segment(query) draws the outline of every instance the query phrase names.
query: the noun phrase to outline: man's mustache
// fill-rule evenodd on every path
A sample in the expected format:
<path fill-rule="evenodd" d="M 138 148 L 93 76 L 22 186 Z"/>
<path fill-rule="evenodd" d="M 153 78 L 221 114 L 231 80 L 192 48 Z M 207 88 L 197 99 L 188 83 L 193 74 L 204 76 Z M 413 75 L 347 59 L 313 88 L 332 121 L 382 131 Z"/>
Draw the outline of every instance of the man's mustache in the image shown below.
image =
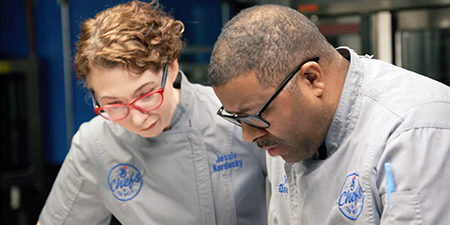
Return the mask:
<path fill-rule="evenodd" d="M 283 142 L 279 139 L 274 137 L 267 137 L 262 139 L 261 139 L 256 142 L 257 146 L 260 148 L 271 147 L 276 146 L 281 144 Z"/>

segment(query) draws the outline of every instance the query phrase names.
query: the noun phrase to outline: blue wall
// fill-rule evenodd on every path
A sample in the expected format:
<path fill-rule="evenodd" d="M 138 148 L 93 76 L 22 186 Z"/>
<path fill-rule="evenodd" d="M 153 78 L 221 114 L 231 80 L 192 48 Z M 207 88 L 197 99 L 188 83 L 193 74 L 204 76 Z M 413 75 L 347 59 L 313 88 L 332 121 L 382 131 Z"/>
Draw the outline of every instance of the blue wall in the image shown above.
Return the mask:
<path fill-rule="evenodd" d="M 67 154 L 69 145 L 66 140 L 64 81 L 60 6 L 57 0 L 34 0 L 33 6 L 36 54 L 39 61 L 40 78 L 43 149 L 45 161 L 54 164 L 61 164 Z M 220 0 L 193 0 L 189 1 L 179 0 L 161 0 L 160 2 L 166 10 L 172 12 L 175 18 L 184 22 L 186 31 L 184 37 L 189 45 L 213 45 L 219 34 L 222 26 Z M 2 0 L 0 4 L 0 59 L 23 58 L 29 56 L 26 9 L 25 0 L 18 1 Z M 74 49 L 79 31 L 79 26 L 82 21 L 93 16 L 99 11 L 127 1 L 123 0 L 73 0 L 69 1 L 70 9 L 70 27 L 72 47 L 72 55 L 74 55 Z M 86 92 L 80 81 L 75 80 L 75 75 L 73 70 L 73 81 L 74 113 L 74 134 L 81 124 L 89 120 L 95 115 L 89 102 L 86 98 Z M 208 61 L 208 56 L 198 59 L 203 62 Z"/>

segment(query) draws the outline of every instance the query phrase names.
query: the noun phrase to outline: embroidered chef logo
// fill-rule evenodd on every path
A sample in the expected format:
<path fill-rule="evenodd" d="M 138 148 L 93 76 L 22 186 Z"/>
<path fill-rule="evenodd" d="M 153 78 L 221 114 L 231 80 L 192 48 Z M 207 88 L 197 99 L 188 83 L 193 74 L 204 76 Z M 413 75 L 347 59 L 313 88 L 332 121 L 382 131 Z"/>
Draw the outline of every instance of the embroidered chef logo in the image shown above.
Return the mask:
<path fill-rule="evenodd" d="M 139 192 L 142 186 L 142 178 L 140 173 L 138 169 L 132 165 L 123 163 L 115 166 L 109 171 L 108 180 L 109 187 L 112 192 L 113 196 L 122 201 L 127 201 L 135 197 Z"/>
<path fill-rule="evenodd" d="M 352 220 L 356 220 L 362 211 L 364 204 L 364 193 L 360 184 L 359 179 L 359 174 L 353 173 L 346 176 L 345 180 L 341 189 L 339 199 L 338 205 L 340 210 L 343 215 Z"/>
<path fill-rule="evenodd" d="M 217 172 L 234 168 L 242 168 L 243 164 L 243 160 L 238 159 L 238 155 L 236 153 L 232 152 L 229 152 L 231 153 L 225 155 L 221 155 L 217 154 L 217 159 L 215 160 L 215 164 L 212 165 L 213 171 L 213 172 Z"/>

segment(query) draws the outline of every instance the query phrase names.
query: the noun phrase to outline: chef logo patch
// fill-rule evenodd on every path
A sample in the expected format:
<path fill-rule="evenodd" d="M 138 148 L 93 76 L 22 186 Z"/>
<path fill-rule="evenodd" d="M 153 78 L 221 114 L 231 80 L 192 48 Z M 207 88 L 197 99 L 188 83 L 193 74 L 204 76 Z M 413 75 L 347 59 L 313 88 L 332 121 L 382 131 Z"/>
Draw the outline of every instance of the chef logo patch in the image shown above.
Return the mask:
<path fill-rule="evenodd" d="M 123 163 L 122 164 L 118 164 L 112 168 L 109 172 L 108 179 L 108 184 L 112 193 L 114 197 L 121 201 L 127 201 L 135 197 L 139 192 L 142 186 L 142 178 L 140 173 L 138 169 L 132 165 Z"/>
<path fill-rule="evenodd" d="M 342 187 L 340 192 L 338 204 L 340 210 L 343 215 L 352 220 L 356 220 L 362 211 L 364 204 L 364 193 L 360 184 L 359 180 L 359 176 L 356 172 L 351 174 L 347 175 L 345 179 Z"/>

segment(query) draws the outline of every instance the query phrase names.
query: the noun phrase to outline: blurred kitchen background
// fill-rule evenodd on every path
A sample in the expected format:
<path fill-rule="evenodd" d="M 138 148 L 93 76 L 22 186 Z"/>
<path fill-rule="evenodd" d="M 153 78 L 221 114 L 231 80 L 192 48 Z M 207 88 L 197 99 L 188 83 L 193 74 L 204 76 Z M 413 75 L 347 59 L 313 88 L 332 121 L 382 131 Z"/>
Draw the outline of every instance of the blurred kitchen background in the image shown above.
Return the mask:
<path fill-rule="evenodd" d="M 72 63 L 80 23 L 100 11 L 126 1 L 116 0 L 0 0 L 0 55 L 1 155 L 1 224 L 15 225 L 35 224 L 58 171 L 67 153 L 73 135 L 81 124 L 95 116 L 83 85 L 76 80 Z M 179 59 L 181 68 L 192 82 L 207 84 L 207 67 L 212 47 L 218 36 L 224 23 L 241 10 L 252 5 L 271 3 L 289 6 L 302 12 L 312 20 L 334 46 L 349 46 L 361 54 L 369 54 L 377 58 L 420 73 L 450 85 L 450 0 L 260 0 L 159 0 L 163 7 L 186 25 L 184 37 L 187 44 Z M 113 220 L 111 224 L 119 224 Z"/>

